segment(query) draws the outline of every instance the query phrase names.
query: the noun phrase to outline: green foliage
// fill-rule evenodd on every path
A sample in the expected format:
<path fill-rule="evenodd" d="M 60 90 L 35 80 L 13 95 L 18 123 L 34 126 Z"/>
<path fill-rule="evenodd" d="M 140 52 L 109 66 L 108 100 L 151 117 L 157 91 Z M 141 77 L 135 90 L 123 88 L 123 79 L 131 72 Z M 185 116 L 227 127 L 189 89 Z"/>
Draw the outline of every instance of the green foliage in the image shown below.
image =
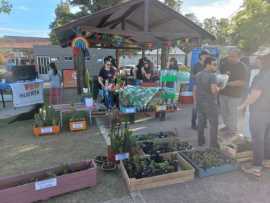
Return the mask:
<path fill-rule="evenodd" d="M 67 3 L 63 3 L 63 2 L 59 4 L 55 10 L 55 15 L 56 17 L 54 21 L 50 24 L 49 28 L 51 29 L 51 33 L 49 34 L 52 44 L 57 45 L 59 44 L 59 42 L 54 31 L 54 29 L 55 29 L 71 21 L 75 16 L 71 13 L 69 4 Z"/>
<path fill-rule="evenodd" d="M 270 36 L 269 38 L 270 32 L 270 4 L 263 0 L 245 0 L 241 10 L 234 16 L 232 20 L 231 33 L 233 42 L 238 44 L 240 48 L 244 50 L 249 53 L 256 51 L 260 46 L 270 43 Z"/>
<path fill-rule="evenodd" d="M 186 16 L 185 17 L 192 21 L 199 26 L 203 26 L 202 25 L 197 17 L 194 13 L 188 13 L 184 15 Z"/>
<path fill-rule="evenodd" d="M 59 113 L 58 113 L 54 110 L 52 106 L 45 105 L 41 108 L 40 108 L 38 113 L 34 115 L 35 123 L 35 127 L 43 127 L 59 125 Z"/>
<path fill-rule="evenodd" d="M 225 18 L 219 19 L 212 17 L 213 18 L 208 18 L 204 20 L 203 24 L 203 28 L 210 33 L 216 37 L 216 42 L 221 45 L 224 45 L 229 42 L 229 36 L 230 24 L 229 20 Z"/>
<path fill-rule="evenodd" d="M 130 152 L 132 148 L 136 147 L 136 141 L 134 137 L 132 135 L 132 131 L 130 131 L 127 124 L 126 123 L 123 129 L 121 126 L 113 126 L 111 130 L 110 136 L 111 142 L 111 146 L 114 153 L 121 153 Z"/>
<path fill-rule="evenodd" d="M 9 0 L 0 0 L 0 13 L 4 13 L 9 14 L 10 13 L 12 9 L 12 5 Z"/>
<path fill-rule="evenodd" d="M 77 17 L 85 16 L 86 15 L 97 12 L 98 11 L 103 9 L 108 8 L 122 2 L 122 0 L 91 0 L 93 1 L 85 0 L 71 0 L 69 1 L 72 6 L 79 6 L 81 11 L 76 14 Z"/>
<path fill-rule="evenodd" d="M 171 8 L 180 13 L 181 11 L 182 6 L 183 2 L 182 0 L 165 0 L 164 3 Z"/>

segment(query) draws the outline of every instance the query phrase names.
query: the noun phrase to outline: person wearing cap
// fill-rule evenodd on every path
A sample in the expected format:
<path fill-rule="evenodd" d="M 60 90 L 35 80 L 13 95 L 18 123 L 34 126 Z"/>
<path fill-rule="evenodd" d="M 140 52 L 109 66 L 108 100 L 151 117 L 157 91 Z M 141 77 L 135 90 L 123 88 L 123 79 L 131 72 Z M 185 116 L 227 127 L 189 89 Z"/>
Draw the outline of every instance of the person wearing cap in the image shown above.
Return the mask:
<path fill-rule="evenodd" d="M 257 65 L 260 70 L 259 74 L 255 77 L 253 81 L 251 86 L 249 95 L 239 108 L 239 110 L 244 111 L 249 105 L 250 109 L 250 129 L 252 138 L 253 158 L 253 165 L 251 166 L 244 165 L 242 168 L 244 172 L 252 174 L 257 176 L 261 176 L 263 166 L 266 168 L 270 168 L 270 136 L 269 132 L 270 122 L 270 93 L 269 89 L 270 67 L 270 48 L 264 48 L 255 53 L 257 56 Z"/>
<path fill-rule="evenodd" d="M 230 139 L 235 137 L 235 136 L 240 134 L 242 130 L 240 128 L 239 122 L 243 119 L 239 116 L 241 115 L 238 110 L 238 107 L 242 101 L 245 93 L 245 89 L 247 82 L 248 78 L 248 74 L 244 64 L 240 62 L 240 55 L 241 57 L 240 51 L 236 48 L 232 48 L 229 52 L 227 57 L 221 61 L 219 70 L 221 74 L 226 74 L 229 76 L 229 80 L 226 86 L 220 93 L 220 105 L 222 118 L 225 125 L 226 126 L 220 130 L 224 133 L 224 139 Z"/>
<path fill-rule="evenodd" d="M 202 51 L 199 56 L 199 62 L 197 64 L 196 63 L 192 69 L 191 76 L 194 83 L 194 87 L 196 85 L 195 82 L 195 76 L 204 69 L 204 67 L 205 59 L 209 57 L 210 55 L 206 50 L 202 50 Z M 195 93 L 193 88 L 193 95 L 194 105 L 192 111 L 192 117 L 191 124 L 191 128 L 195 130 L 197 129 L 197 115 L 196 102 L 196 98 Z"/>

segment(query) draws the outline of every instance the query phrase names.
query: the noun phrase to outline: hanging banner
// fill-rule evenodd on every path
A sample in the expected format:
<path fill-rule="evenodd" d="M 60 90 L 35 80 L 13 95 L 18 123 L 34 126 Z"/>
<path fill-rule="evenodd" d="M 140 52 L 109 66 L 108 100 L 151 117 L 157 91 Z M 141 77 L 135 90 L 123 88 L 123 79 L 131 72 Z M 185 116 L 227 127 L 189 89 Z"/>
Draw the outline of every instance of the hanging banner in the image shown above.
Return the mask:
<path fill-rule="evenodd" d="M 40 103 L 44 103 L 43 90 L 43 81 L 41 80 L 34 80 L 36 81 L 23 82 L 11 83 L 10 85 L 12 90 L 13 98 L 13 103 L 14 107 L 20 107 L 27 106 Z"/>

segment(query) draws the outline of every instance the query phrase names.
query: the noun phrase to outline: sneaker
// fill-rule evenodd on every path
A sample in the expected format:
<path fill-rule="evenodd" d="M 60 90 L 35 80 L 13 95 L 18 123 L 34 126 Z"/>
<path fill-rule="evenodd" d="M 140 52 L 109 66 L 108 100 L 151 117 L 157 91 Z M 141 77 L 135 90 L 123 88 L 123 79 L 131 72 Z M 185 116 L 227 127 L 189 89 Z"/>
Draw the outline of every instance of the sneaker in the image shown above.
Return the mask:
<path fill-rule="evenodd" d="M 263 163 L 263 167 L 269 169 L 270 169 L 270 160 L 264 160 Z"/>
<path fill-rule="evenodd" d="M 256 176 L 256 177 L 260 177 L 262 174 L 262 169 L 264 168 L 257 166 L 247 165 L 243 165 L 242 167 L 241 165 L 241 169 L 244 173 Z"/>

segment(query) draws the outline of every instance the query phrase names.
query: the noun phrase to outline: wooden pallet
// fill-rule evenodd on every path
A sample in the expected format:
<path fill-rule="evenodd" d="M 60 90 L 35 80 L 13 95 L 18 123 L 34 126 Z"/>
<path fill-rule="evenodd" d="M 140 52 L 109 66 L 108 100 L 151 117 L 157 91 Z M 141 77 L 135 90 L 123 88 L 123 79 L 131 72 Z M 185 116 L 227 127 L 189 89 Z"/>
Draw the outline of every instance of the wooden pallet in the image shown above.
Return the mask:
<path fill-rule="evenodd" d="M 160 187 L 169 185 L 191 181 L 194 179 L 195 169 L 184 159 L 177 152 L 173 152 L 176 156 L 180 164 L 181 165 L 190 168 L 189 170 L 179 171 L 172 173 L 156 176 L 138 179 L 129 177 L 124 165 L 124 164 L 121 160 L 120 164 L 120 167 L 122 175 L 127 185 L 128 189 L 130 192 L 147 189 Z M 163 155 L 164 157 L 171 156 L 172 153 L 168 153 Z"/>
<path fill-rule="evenodd" d="M 237 146 L 232 144 L 230 144 L 234 146 L 232 147 L 228 145 L 222 145 L 221 148 L 224 154 L 231 158 L 235 159 L 238 162 L 244 162 L 249 161 L 253 159 L 253 153 L 254 152 L 250 151 L 237 152 Z"/>

